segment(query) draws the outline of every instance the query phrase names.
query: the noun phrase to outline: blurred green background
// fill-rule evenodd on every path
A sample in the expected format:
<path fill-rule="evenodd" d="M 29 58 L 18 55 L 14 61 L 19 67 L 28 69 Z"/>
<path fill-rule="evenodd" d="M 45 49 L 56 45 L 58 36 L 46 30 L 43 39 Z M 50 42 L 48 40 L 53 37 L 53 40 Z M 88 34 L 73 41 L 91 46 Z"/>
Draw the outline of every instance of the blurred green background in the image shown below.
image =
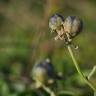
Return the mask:
<path fill-rule="evenodd" d="M 81 68 L 85 75 L 88 75 L 92 68 L 95 64 L 96 60 L 96 53 L 95 55 L 96 49 L 96 23 L 96 0 L 0 0 L 0 96 L 41 96 L 45 95 L 47 96 L 45 92 L 43 95 L 37 94 L 39 92 L 32 91 L 30 87 L 25 88 L 24 81 L 28 78 L 30 78 L 30 73 L 32 69 L 33 64 L 38 61 L 44 59 L 48 57 L 51 57 L 53 63 L 55 68 L 58 72 L 60 71 L 65 75 L 63 76 L 67 76 L 66 80 L 62 81 L 58 81 L 58 89 L 61 90 L 70 90 L 74 92 L 76 92 L 81 96 L 93 96 L 92 90 L 84 83 L 78 74 L 75 68 L 67 50 L 67 49 L 61 41 L 54 41 L 52 34 L 50 32 L 48 25 L 48 20 L 54 13 L 58 13 L 64 16 L 65 18 L 70 15 L 75 15 L 81 18 L 82 19 L 84 28 L 80 35 L 79 35 L 73 40 L 74 44 L 79 46 L 79 50 L 74 50 L 74 47 L 73 49 L 75 53 L 75 55 L 79 63 Z M 91 79 L 92 83 L 96 86 L 96 73 Z M 70 96 L 68 95 L 61 95 L 64 96 Z"/>

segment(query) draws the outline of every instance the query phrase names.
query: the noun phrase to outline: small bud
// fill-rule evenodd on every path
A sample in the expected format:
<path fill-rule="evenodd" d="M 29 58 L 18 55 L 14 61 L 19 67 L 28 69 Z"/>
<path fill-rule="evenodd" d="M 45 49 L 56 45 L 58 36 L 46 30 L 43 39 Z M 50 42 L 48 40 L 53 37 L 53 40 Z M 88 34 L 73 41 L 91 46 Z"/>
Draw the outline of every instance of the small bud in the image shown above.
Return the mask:
<path fill-rule="evenodd" d="M 64 21 L 64 17 L 58 14 L 56 14 L 52 16 L 49 20 L 49 27 L 51 30 L 51 32 L 53 32 L 60 28 Z"/>
<path fill-rule="evenodd" d="M 78 17 L 74 16 L 69 16 L 65 19 L 64 26 L 64 31 L 68 33 L 69 35 L 70 33 L 70 37 L 75 37 L 82 29 L 82 23 L 80 19 Z"/>

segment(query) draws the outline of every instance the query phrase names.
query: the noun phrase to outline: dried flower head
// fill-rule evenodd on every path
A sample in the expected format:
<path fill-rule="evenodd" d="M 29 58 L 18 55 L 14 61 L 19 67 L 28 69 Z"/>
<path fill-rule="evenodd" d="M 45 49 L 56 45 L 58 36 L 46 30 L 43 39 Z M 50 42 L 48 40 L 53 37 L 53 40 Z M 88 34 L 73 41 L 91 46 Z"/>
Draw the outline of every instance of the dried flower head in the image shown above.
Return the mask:
<path fill-rule="evenodd" d="M 69 16 L 65 19 L 64 24 L 64 31 L 68 33 L 72 39 L 74 37 L 82 30 L 82 23 L 80 19 L 78 17 L 74 16 Z"/>
<path fill-rule="evenodd" d="M 51 32 L 55 32 L 56 30 L 60 29 L 63 24 L 64 20 L 64 17 L 59 14 L 54 14 L 49 20 L 49 27 L 51 30 Z"/>
<path fill-rule="evenodd" d="M 72 41 L 72 38 L 76 36 L 82 29 L 82 23 L 80 19 L 78 17 L 74 16 L 68 16 L 65 20 L 61 18 L 63 17 L 63 16 L 55 14 L 55 15 L 50 18 L 49 22 L 49 26 L 51 30 L 52 31 L 57 33 L 57 37 L 56 35 L 55 40 L 61 39 L 59 40 L 64 40 L 65 43 L 68 44 Z"/>
<path fill-rule="evenodd" d="M 43 86 L 40 84 L 44 84 L 45 85 L 49 83 L 52 84 L 50 83 L 54 83 L 54 75 L 55 77 L 54 72 L 55 74 L 53 66 L 51 63 L 50 59 L 47 59 L 39 63 L 34 65 L 32 72 L 32 76 L 36 83 L 38 87 L 39 87 Z M 41 83 L 38 83 L 39 82 Z M 38 86 L 38 84 L 39 84 L 39 85 Z"/>

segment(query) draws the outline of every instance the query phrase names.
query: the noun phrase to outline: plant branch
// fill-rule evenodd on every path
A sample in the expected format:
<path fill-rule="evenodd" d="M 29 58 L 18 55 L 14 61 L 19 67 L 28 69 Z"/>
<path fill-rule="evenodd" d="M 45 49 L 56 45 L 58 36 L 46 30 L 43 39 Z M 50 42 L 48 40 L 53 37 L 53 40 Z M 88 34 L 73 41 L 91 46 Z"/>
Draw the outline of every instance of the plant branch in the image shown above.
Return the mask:
<path fill-rule="evenodd" d="M 67 95 L 76 96 L 74 95 L 78 96 L 76 95 L 78 94 L 70 91 L 65 90 L 63 91 L 58 92 L 58 95 L 66 94 Z"/>
<path fill-rule="evenodd" d="M 70 45 L 68 45 L 68 50 L 73 61 L 75 67 L 79 74 L 83 79 L 86 83 L 87 84 L 91 87 L 89 88 L 92 88 L 95 92 L 96 90 L 96 89 L 91 83 L 83 74 L 81 71 L 79 66 L 75 58 L 72 50 Z"/>
<path fill-rule="evenodd" d="M 51 95 L 49 96 L 56 96 L 56 94 L 49 88 L 44 85 L 42 85 L 43 89 Z"/>
<path fill-rule="evenodd" d="M 89 79 L 93 76 L 96 71 L 96 65 L 95 65 L 89 74 L 87 78 Z"/>

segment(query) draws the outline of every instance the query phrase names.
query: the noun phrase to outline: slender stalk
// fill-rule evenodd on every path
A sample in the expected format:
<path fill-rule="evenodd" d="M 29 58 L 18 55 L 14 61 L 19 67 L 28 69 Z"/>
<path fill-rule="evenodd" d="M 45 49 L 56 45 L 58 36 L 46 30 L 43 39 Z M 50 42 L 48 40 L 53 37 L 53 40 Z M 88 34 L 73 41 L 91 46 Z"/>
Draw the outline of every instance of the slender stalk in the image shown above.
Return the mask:
<path fill-rule="evenodd" d="M 65 91 L 62 91 L 58 92 L 58 95 L 66 94 L 67 95 L 76 96 L 74 95 L 78 96 L 76 95 L 78 94 L 70 91 L 63 90 Z"/>
<path fill-rule="evenodd" d="M 49 96 L 56 96 L 56 94 L 49 88 L 44 85 L 42 85 L 43 89 L 51 95 Z"/>
<path fill-rule="evenodd" d="M 73 52 L 70 45 L 68 45 L 68 50 L 73 61 L 74 65 L 75 66 L 77 71 L 78 71 L 79 74 L 83 79 L 90 87 L 91 89 L 92 87 L 93 91 L 96 91 L 96 89 L 91 83 L 83 74 L 81 71 L 79 66 L 73 54 Z"/>
<path fill-rule="evenodd" d="M 53 91 L 48 87 L 43 84 L 38 80 L 39 81 L 37 81 L 39 85 L 41 85 L 44 90 L 50 94 L 50 96 L 57 96 L 55 92 Z"/>
<path fill-rule="evenodd" d="M 96 64 L 91 71 L 88 76 L 88 79 L 90 79 L 94 74 L 96 70 Z"/>

